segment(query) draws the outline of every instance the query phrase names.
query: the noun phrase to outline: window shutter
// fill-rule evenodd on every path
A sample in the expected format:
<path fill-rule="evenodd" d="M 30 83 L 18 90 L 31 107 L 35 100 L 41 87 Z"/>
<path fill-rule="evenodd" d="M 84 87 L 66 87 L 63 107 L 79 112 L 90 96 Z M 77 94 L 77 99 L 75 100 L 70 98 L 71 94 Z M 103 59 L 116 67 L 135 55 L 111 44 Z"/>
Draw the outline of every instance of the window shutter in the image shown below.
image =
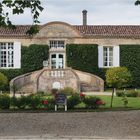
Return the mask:
<path fill-rule="evenodd" d="M 14 68 L 21 68 L 21 43 L 19 42 L 14 42 Z"/>
<path fill-rule="evenodd" d="M 98 64 L 99 68 L 102 68 L 103 66 L 103 46 L 98 46 Z"/>
<path fill-rule="evenodd" d="M 114 46 L 113 51 L 113 66 L 115 67 L 119 67 L 120 65 L 120 47 L 118 46 Z"/>

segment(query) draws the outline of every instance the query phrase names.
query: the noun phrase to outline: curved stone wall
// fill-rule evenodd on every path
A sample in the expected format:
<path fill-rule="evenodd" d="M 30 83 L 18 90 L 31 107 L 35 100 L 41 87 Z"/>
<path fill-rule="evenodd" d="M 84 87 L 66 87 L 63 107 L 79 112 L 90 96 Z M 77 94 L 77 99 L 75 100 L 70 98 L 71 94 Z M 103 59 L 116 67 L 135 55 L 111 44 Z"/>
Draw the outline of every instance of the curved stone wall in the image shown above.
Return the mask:
<path fill-rule="evenodd" d="M 104 91 L 104 81 L 100 78 L 92 74 L 87 73 L 76 70 L 70 68 L 64 69 L 54 69 L 44 68 L 44 69 L 30 73 L 19 76 L 13 79 L 10 83 L 11 87 L 14 85 L 15 86 L 17 90 L 16 91 L 17 93 L 21 92 L 28 93 L 35 93 L 39 91 L 47 92 L 54 88 L 62 89 L 66 87 L 71 87 L 75 90 L 80 91 Z M 11 89 L 11 94 L 12 92 L 12 87 Z"/>

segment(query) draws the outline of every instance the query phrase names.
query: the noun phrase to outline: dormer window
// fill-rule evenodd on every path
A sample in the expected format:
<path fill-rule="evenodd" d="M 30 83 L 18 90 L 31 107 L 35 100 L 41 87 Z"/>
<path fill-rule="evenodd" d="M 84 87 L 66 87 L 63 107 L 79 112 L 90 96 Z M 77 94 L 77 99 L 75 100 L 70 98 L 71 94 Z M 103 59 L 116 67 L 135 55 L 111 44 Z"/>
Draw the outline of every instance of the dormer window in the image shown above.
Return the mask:
<path fill-rule="evenodd" d="M 64 48 L 64 44 L 65 46 L 64 41 L 52 40 L 54 41 L 50 41 L 50 48 L 57 48 L 55 49 L 59 48 L 57 49 L 61 48 Z"/>

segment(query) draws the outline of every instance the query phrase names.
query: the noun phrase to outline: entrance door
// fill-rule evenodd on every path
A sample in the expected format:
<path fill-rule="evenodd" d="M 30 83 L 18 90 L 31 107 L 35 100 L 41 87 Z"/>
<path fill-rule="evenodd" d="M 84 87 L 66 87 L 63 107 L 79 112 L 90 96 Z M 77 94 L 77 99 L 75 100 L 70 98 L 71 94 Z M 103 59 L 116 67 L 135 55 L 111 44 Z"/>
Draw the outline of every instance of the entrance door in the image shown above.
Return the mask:
<path fill-rule="evenodd" d="M 54 69 L 60 69 L 64 68 L 64 54 L 61 54 L 57 53 L 55 54 L 51 54 L 51 68 Z"/>

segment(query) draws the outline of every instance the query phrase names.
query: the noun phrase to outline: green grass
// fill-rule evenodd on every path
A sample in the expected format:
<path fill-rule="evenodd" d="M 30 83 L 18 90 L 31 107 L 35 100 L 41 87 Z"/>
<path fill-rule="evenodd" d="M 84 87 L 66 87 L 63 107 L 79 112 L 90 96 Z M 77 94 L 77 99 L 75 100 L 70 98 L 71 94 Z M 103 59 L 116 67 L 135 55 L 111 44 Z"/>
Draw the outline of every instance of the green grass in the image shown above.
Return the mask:
<path fill-rule="evenodd" d="M 128 110 L 132 109 L 133 110 L 140 109 L 140 97 L 128 97 L 127 100 L 128 98 L 128 103 L 127 108 L 125 108 L 122 100 L 122 97 L 118 97 L 114 96 L 113 102 L 113 106 L 112 109 L 110 108 L 111 96 L 107 96 L 106 96 L 101 95 L 96 97 L 99 97 L 106 103 L 105 106 L 100 107 L 99 111 L 100 109 L 100 111 L 109 110 Z M 85 108 L 85 104 L 83 103 L 79 104 L 76 108 L 78 109 L 79 108 L 83 109 L 81 108 Z"/>
<path fill-rule="evenodd" d="M 127 97 L 128 101 L 128 105 L 126 105 L 130 108 L 134 108 L 136 109 L 140 108 L 140 97 Z M 116 107 L 114 108 L 119 107 L 124 107 L 123 100 L 122 102 L 122 97 L 116 97 L 115 95 L 113 102 L 113 107 Z M 108 107 L 106 108 L 110 107 L 111 96 L 98 96 L 106 103 L 105 107 Z"/>

